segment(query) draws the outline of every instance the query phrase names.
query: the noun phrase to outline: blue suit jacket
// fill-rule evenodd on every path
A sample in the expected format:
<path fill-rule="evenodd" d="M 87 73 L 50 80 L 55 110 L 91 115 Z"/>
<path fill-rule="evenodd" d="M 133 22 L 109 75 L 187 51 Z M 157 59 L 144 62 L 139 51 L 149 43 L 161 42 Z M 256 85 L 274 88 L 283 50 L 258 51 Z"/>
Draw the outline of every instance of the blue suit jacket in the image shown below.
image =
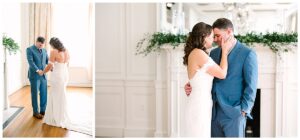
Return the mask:
<path fill-rule="evenodd" d="M 213 83 L 212 94 L 213 101 L 219 104 L 226 115 L 232 118 L 239 116 L 241 113 L 241 111 L 245 111 L 248 117 L 252 119 L 250 113 L 252 109 L 256 95 L 258 74 L 257 57 L 255 52 L 238 41 L 235 46 L 230 53 L 228 57 L 228 69 L 226 79 L 222 80 L 214 77 Z M 217 48 L 211 51 L 210 55 L 214 61 L 218 64 L 220 64 L 221 48 Z M 213 119 L 215 115 L 215 106 L 213 109 Z"/>
<path fill-rule="evenodd" d="M 43 48 L 41 54 L 38 49 L 35 45 L 32 46 L 27 48 L 26 50 L 28 65 L 29 63 L 28 78 L 31 80 L 35 80 L 41 77 L 36 71 L 39 70 L 44 70 L 44 69 L 48 63 L 48 55 L 46 51 L 47 50 Z M 42 77 L 46 79 L 45 73 Z"/>

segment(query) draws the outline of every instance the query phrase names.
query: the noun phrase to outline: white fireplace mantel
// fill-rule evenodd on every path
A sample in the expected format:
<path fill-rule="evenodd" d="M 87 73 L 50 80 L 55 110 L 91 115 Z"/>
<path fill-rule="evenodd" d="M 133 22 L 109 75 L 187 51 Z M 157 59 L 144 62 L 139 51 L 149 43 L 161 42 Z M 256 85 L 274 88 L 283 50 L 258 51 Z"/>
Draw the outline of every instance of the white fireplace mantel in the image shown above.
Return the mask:
<path fill-rule="evenodd" d="M 261 137 L 293 137 L 297 136 L 297 95 L 297 78 L 295 78 L 297 71 L 297 51 L 295 47 L 292 47 L 293 52 L 283 53 L 280 57 L 274 53 L 269 48 L 264 47 L 260 44 L 254 44 L 253 46 L 258 58 L 258 70 L 259 74 L 258 79 L 258 89 L 261 89 L 261 120 L 260 133 Z M 167 136 L 174 137 L 179 137 L 183 136 L 183 130 L 181 129 L 184 124 L 183 112 L 184 112 L 186 96 L 184 90 L 184 86 L 188 80 L 187 77 L 186 68 L 183 64 L 183 48 L 184 44 L 180 44 L 180 46 L 174 49 L 173 46 L 167 45 L 162 46 L 163 50 L 158 56 L 157 63 L 157 84 L 166 82 L 167 102 Z M 160 90 L 157 90 L 157 108 L 164 108 L 162 102 L 163 98 Z M 162 128 L 164 122 L 157 119 L 156 123 L 157 127 L 156 128 L 158 133 Z M 158 117 L 163 116 L 164 111 L 160 110 L 156 115 Z M 164 81 L 163 75 L 166 75 Z"/>

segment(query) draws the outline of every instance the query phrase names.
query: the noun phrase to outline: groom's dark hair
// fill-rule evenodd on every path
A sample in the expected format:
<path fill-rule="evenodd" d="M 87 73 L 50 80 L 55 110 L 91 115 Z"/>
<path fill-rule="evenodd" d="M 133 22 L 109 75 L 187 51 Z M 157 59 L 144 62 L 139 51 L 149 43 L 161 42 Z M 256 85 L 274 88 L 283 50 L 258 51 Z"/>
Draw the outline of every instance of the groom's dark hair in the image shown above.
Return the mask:
<path fill-rule="evenodd" d="M 212 26 L 213 28 L 224 29 L 232 28 L 232 30 L 234 30 L 232 22 L 228 19 L 224 18 L 220 18 L 218 19 L 214 22 Z"/>
<path fill-rule="evenodd" d="M 36 41 L 44 44 L 45 40 L 45 38 L 40 36 L 39 36 Z"/>

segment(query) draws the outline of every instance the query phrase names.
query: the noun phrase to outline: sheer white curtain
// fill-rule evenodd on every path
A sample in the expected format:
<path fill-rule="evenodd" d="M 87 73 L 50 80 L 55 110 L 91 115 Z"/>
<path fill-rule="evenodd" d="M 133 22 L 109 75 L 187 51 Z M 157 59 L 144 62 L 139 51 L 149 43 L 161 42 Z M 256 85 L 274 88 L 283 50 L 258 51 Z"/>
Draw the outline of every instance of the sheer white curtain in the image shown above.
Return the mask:
<path fill-rule="evenodd" d="M 52 19 L 52 7 L 51 3 L 30 3 L 29 6 L 29 42 L 33 43 L 31 45 L 35 43 L 37 37 L 40 36 L 44 37 L 46 40 L 46 42 L 48 42 L 50 39 L 52 28 L 52 23 L 51 25 Z M 49 46 L 48 43 L 45 43 L 45 47 L 48 51 L 49 50 Z"/>
<path fill-rule="evenodd" d="M 60 38 L 66 48 L 69 50 L 71 59 L 70 60 L 70 84 L 77 85 L 82 85 L 80 84 L 87 85 L 87 83 L 92 84 L 93 56 L 93 32 L 94 28 L 93 23 L 93 4 L 87 3 L 53 3 L 53 24 L 52 37 L 54 36 Z"/>

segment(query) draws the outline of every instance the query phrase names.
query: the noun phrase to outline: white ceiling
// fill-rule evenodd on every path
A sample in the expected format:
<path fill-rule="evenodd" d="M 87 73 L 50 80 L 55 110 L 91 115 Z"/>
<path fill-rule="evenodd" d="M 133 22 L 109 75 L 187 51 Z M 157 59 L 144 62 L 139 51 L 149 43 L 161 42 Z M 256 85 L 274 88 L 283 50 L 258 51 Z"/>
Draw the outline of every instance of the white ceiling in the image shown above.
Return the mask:
<path fill-rule="evenodd" d="M 264 10 L 268 11 L 269 10 L 287 9 L 292 10 L 292 9 L 296 10 L 297 8 L 297 3 L 245 3 L 247 4 L 247 8 L 254 11 L 259 10 L 259 11 Z M 188 8 L 192 8 L 196 10 L 196 11 L 200 11 L 204 12 L 209 11 L 223 11 L 225 10 L 225 6 L 224 8 L 223 3 L 183 3 L 183 7 L 184 9 Z M 241 2 L 240 4 L 242 4 Z"/>

